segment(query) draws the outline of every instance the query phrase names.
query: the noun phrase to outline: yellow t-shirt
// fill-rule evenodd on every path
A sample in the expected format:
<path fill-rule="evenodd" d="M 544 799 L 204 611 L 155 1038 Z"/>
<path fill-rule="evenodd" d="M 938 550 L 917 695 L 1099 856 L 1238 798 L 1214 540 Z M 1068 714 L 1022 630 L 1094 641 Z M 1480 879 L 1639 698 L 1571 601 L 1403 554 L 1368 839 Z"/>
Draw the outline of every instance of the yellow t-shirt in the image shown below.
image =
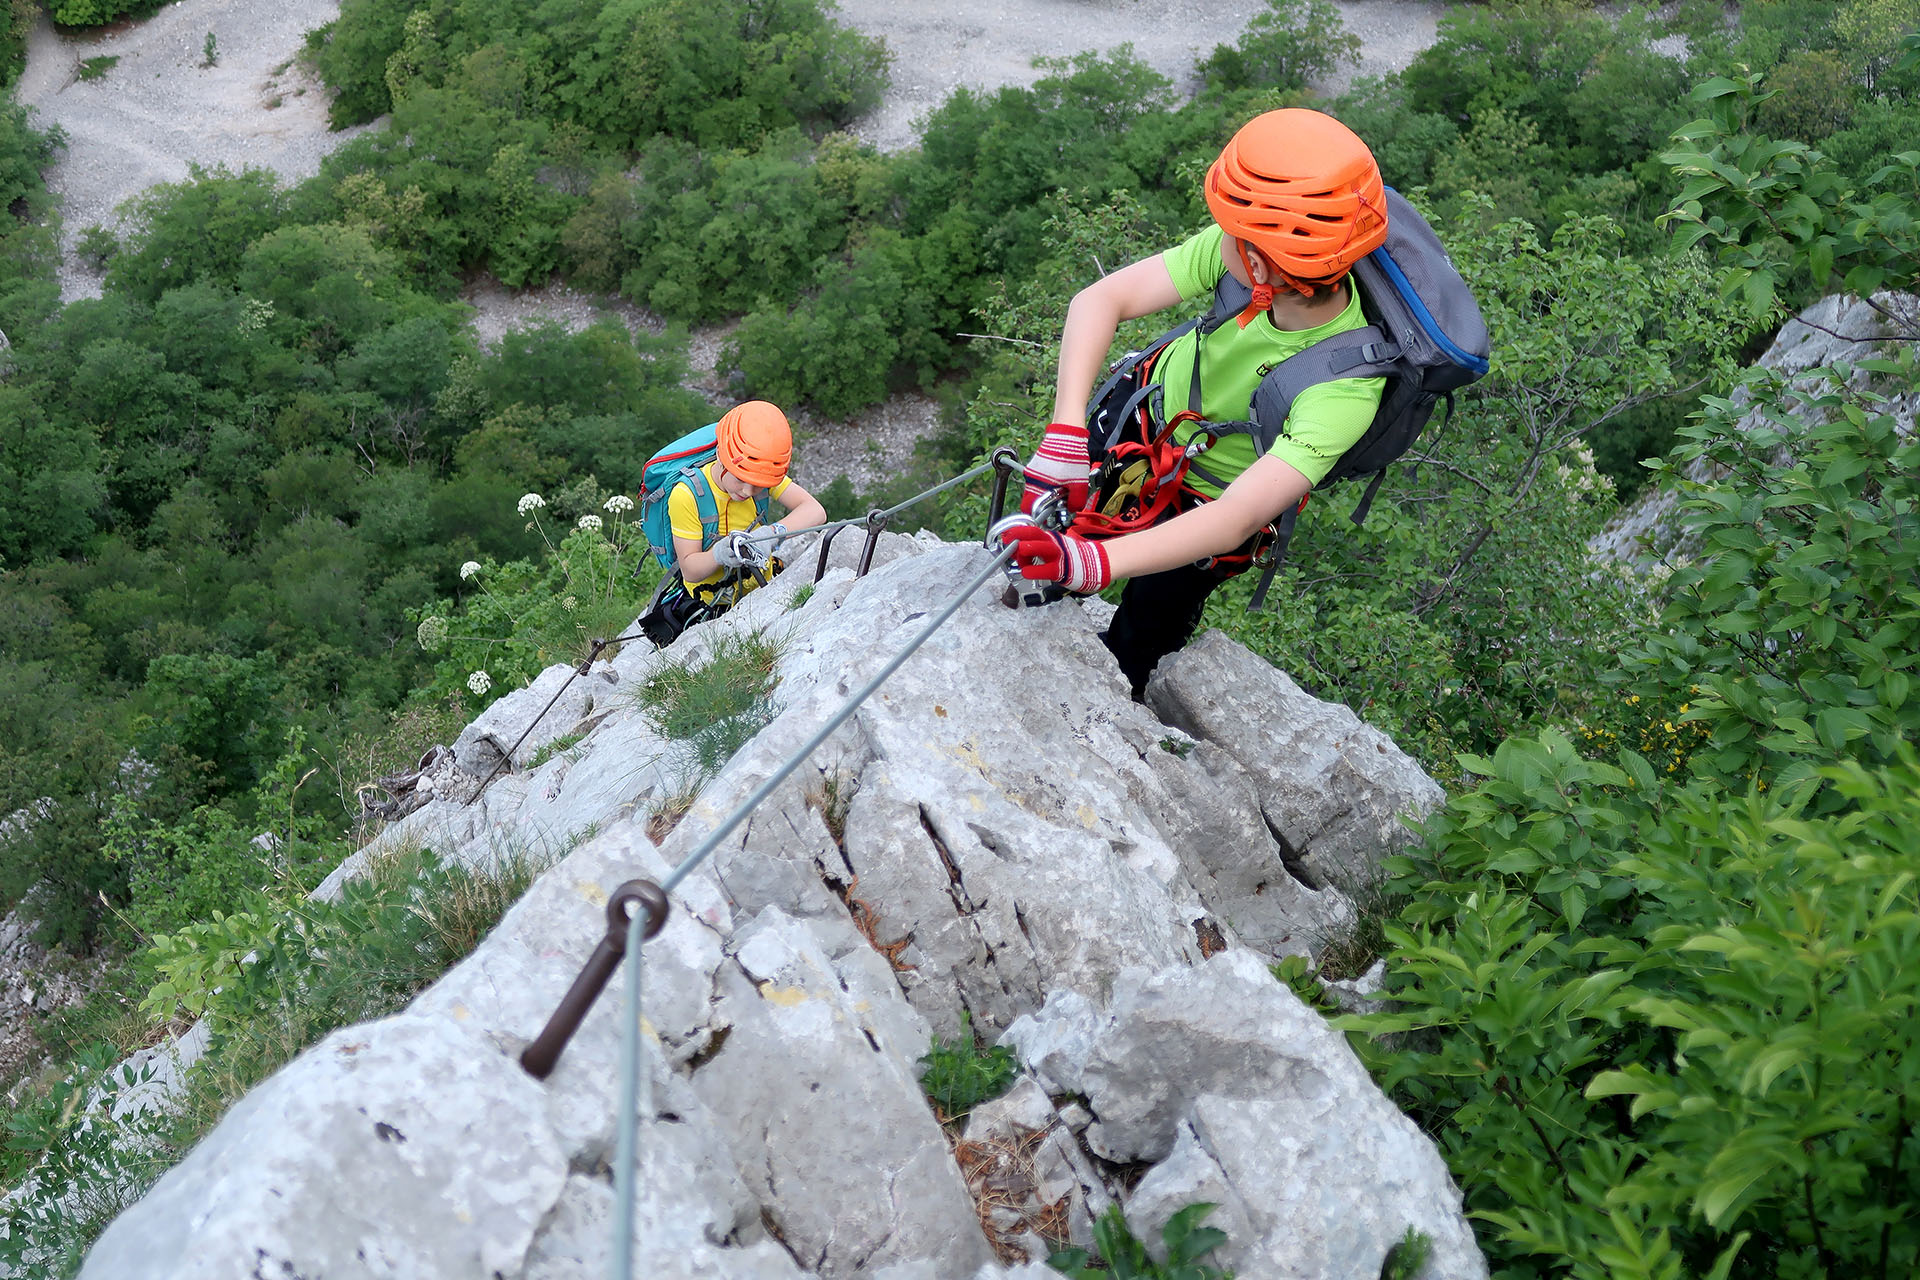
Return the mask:
<path fill-rule="evenodd" d="M 1276 328 L 1264 313 L 1242 329 L 1233 317 L 1203 340 L 1192 330 L 1173 342 L 1155 363 L 1151 380 L 1164 388 L 1164 409 L 1169 417 L 1187 408 L 1196 350 L 1201 354 L 1202 416 L 1218 423 L 1248 420 L 1251 398 L 1261 379 L 1279 362 L 1330 336 L 1367 325 L 1356 291 L 1350 281 L 1347 305 L 1337 317 L 1311 329 L 1289 330 Z M 1371 423 L 1380 403 L 1385 378 L 1338 379 L 1309 387 L 1296 398 L 1282 432 L 1269 451 L 1317 484 Z M 1209 300 L 1226 270 L 1222 254 L 1224 232 L 1214 224 L 1162 255 L 1182 301 Z M 1200 460 L 1207 470 L 1229 483 L 1255 461 L 1252 439 L 1244 434 L 1224 435 Z M 1218 490 L 1197 475 L 1189 475 L 1194 488 L 1217 497 Z M 1198 429 L 1188 423 L 1175 431 L 1175 439 L 1185 444 Z"/>
<path fill-rule="evenodd" d="M 752 530 L 758 518 L 758 508 L 753 500 L 732 500 L 723 492 L 714 477 L 715 463 L 710 463 L 700 469 L 712 493 L 716 506 L 715 540 L 729 533 Z M 674 485 L 668 495 L 668 508 L 671 531 L 676 539 L 683 538 L 700 543 L 703 551 L 712 545 L 705 538 L 692 488 L 683 481 Z M 682 579 L 690 589 L 716 582 L 725 575 L 726 570 L 716 568 L 715 572 L 699 580 Z M 778 499 L 792 482 L 790 477 L 784 477 L 768 491 L 769 499 Z"/>

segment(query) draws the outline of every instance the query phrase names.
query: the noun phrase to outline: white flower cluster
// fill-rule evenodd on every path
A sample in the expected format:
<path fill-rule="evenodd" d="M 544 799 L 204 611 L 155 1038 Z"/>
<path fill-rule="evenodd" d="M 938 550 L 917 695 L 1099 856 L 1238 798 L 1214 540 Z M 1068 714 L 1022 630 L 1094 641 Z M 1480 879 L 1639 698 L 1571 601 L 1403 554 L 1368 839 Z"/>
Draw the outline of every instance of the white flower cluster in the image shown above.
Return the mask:
<path fill-rule="evenodd" d="M 271 302 L 248 297 L 242 300 L 242 313 L 238 326 L 242 333 L 255 333 L 262 329 L 275 315 L 275 310 Z"/>
<path fill-rule="evenodd" d="M 567 595 L 561 602 L 563 610 L 570 613 L 577 609 L 577 598 L 572 595 Z"/>
<path fill-rule="evenodd" d="M 517 505 L 518 515 L 525 516 L 531 512 L 546 505 L 544 498 L 537 493 L 527 493 L 520 498 Z"/>
<path fill-rule="evenodd" d="M 448 624 L 446 618 L 431 616 L 421 620 L 416 630 L 416 641 L 422 650 L 432 652 L 440 648 L 448 637 Z"/>
<path fill-rule="evenodd" d="M 1610 494 L 1615 487 L 1612 479 L 1598 472 L 1595 458 L 1590 447 L 1583 444 L 1574 451 L 1575 466 L 1571 467 L 1564 463 L 1556 463 L 1557 477 L 1580 494 Z"/>
<path fill-rule="evenodd" d="M 601 517 L 595 514 L 590 513 L 578 517 L 577 528 L 583 530 L 599 530 L 603 524 Z"/>
<path fill-rule="evenodd" d="M 482 568 L 480 562 L 470 560 L 460 565 L 459 576 L 462 580 L 470 579 L 481 572 Z"/>
<path fill-rule="evenodd" d="M 632 509 L 634 505 L 632 499 L 624 495 L 617 494 L 608 498 L 603 505 L 605 510 L 612 514 L 618 514 Z"/>
<path fill-rule="evenodd" d="M 491 687 L 492 681 L 485 669 L 473 671 L 467 679 L 467 686 L 474 695 L 484 695 Z"/>

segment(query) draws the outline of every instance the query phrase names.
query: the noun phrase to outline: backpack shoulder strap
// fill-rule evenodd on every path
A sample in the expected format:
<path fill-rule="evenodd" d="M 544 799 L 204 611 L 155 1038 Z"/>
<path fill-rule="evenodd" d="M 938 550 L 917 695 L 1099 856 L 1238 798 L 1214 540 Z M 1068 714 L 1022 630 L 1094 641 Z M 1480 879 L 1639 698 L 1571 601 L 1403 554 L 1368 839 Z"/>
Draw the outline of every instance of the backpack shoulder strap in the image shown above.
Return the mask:
<path fill-rule="evenodd" d="M 1263 455 L 1277 440 L 1299 395 L 1312 387 L 1336 380 L 1396 376 L 1401 348 L 1386 338 L 1378 327 L 1369 325 L 1328 336 L 1277 364 L 1257 385 L 1250 405 L 1256 448 Z"/>
<path fill-rule="evenodd" d="M 676 485 L 684 484 L 692 494 L 701 528 L 701 549 L 705 550 L 711 547 L 717 536 L 719 519 L 719 510 L 711 487 L 701 467 L 691 466 L 682 471 L 675 481 Z"/>

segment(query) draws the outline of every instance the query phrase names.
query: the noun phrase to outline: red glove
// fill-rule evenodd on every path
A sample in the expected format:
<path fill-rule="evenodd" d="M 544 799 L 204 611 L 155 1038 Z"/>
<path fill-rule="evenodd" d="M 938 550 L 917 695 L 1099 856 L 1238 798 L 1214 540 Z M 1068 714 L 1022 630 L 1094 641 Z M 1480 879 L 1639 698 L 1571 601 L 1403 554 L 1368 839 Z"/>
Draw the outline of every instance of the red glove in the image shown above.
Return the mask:
<path fill-rule="evenodd" d="M 1024 485 L 1021 502 L 1021 513 L 1031 515 L 1040 499 L 1050 492 L 1059 490 L 1070 513 L 1084 509 L 1088 498 L 1091 464 L 1088 449 L 1088 433 L 1085 427 L 1062 423 L 1052 423 L 1047 426 L 1040 446 L 1023 471 Z"/>
<path fill-rule="evenodd" d="M 1000 536 L 1003 544 L 1015 548 L 1014 564 L 1024 579 L 1057 582 L 1068 591 L 1083 593 L 1096 592 L 1111 584 L 1112 578 L 1107 554 L 1100 544 L 1069 533 L 1055 533 L 1031 524 L 1020 524 L 1003 530 Z"/>

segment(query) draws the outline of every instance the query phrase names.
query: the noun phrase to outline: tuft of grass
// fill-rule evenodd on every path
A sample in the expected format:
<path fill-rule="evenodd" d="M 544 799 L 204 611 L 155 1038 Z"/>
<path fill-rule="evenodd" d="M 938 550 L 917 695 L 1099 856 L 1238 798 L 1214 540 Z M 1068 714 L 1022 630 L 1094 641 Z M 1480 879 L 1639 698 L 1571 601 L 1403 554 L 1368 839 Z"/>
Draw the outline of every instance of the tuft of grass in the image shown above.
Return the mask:
<path fill-rule="evenodd" d="M 700 777 L 710 777 L 773 718 L 780 645 L 762 632 L 723 635 L 704 662 L 672 664 L 654 673 L 641 687 L 636 697 L 643 713 L 665 738 L 691 744 Z"/>
<path fill-rule="evenodd" d="M 789 611 L 799 610 L 812 596 L 816 589 L 816 585 L 812 583 L 806 583 L 796 589 L 788 604 Z"/>
<path fill-rule="evenodd" d="M 857 782 L 843 774 L 836 772 L 823 775 L 816 787 L 810 789 L 806 796 L 806 804 L 819 812 L 834 842 L 844 848 L 847 815 L 853 795 L 857 788 Z"/>
<path fill-rule="evenodd" d="M 530 759 L 527 769 L 531 770 L 564 753 L 580 743 L 588 735 L 585 729 L 559 736 L 538 748 Z"/>
<path fill-rule="evenodd" d="M 1425 1267 L 1431 1253 L 1432 1238 L 1410 1225 L 1402 1238 L 1389 1249 L 1383 1261 L 1379 1280 L 1414 1280 Z"/>
<path fill-rule="evenodd" d="M 973 1031 L 969 1013 L 961 1013 L 961 1034 L 951 1041 L 935 1035 L 928 1052 L 918 1060 L 925 1067 L 920 1084 L 944 1120 L 958 1119 L 975 1107 L 1006 1092 L 1018 1075 L 1019 1067 L 1012 1050 L 1004 1046 L 982 1046 Z"/>
<path fill-rule="evenodd" d="M 119 62 L 118 55 L 102 55 L 82 60 L 76 73 L 81 81 L 93 81 L 101 78 Z"/>
<path fill-rule="evenodd" d="M 1349 980 L 1365 974 L 1389 949 L 1385 931 L 1388 924 L 1397 919 L 1405 900 L 1389 893 L 1382 878 L 1343 887 L 1355 909 L 1355 919 L 1350 927 L 1326 938 L 1318 954 L 1317 973 L 1322 980 Z"/>

